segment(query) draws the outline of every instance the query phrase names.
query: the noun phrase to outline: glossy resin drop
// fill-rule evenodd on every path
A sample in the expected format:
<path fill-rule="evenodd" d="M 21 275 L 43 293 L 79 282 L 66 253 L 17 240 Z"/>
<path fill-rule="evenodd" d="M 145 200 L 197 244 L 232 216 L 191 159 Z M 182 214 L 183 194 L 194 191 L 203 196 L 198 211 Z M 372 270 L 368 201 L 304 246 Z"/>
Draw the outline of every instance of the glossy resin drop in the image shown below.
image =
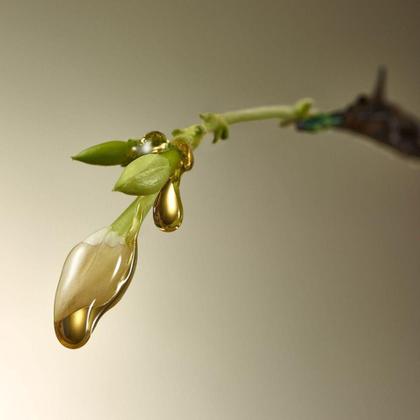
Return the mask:
<path fill-rule="evenodd" d="M 169 179 L 165 185 L 159 193 L 158 197 L 156 199 L 153 210 L 153 214 L 155 225 L 165 232 L 171 232 L 177 229 L 181 226 L 183 218 L 183 208 L 179 189 L 180 179 L 178 176 L 175 180 Z"/>
<path fill-rule="evenodd" d="M 146 154 L 155 153 L 160 153 L 169 149 L 169 142 L 164 134 L 158 131 L 153 131 L 148 133 L 142 138 L 138 140 L 136 145 L 132 148 L 132 154 L 135 158 Z"/>
<path fill-rule="evenodd" d="M 135 268 L 137 257 L 137 245 L 136 238 L 127 244 L 125 237 L 120 236 L 109 228 L 105 228 L 95 233 L 73 248 L 65 261 L 56 292 L 54 310 L 54 322 L 55 330 L 58 340 L 65 346 L 69 348 L 79 348 L 87 342 L 100 317 L 120 300 L 131 281 Z"/>

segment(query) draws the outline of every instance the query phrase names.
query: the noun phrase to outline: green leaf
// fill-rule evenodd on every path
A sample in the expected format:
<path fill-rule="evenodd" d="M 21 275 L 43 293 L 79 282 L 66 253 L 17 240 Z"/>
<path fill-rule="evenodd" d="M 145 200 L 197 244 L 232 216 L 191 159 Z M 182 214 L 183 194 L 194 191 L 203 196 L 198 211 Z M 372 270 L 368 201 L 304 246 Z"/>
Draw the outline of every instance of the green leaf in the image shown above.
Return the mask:
<path fill-rule="evenodd" d="M 149 154 L 140 157 L 130 163 L 123 171 L 114 187 L 114 191 L 119 191 L 131 195 L 149 195 L 158 192 L 163 186 L 169 178 L 171 170 L 171 166 L 167 158 L 162 156 L 159 154 Z"/>
<path fill-rule="evenodd" d="M 308 116 L 313 105 L 313 100 L 309 98 L 305 98 L 300 100 L 296 103 L 294 107 L 294 111 L 296 119 L 302 119 L 307 117 Z"/>
<path fill-rule="evenodd" d="M 90 164 L 107 166 L 116 165 L 120 165 L 126 163 L 129 158 L 130 152 L 135 143 L 133 140 L 123 141 L 114 140 L 95 145 L 84 150 L 71 158 L 75 160 Z"/>

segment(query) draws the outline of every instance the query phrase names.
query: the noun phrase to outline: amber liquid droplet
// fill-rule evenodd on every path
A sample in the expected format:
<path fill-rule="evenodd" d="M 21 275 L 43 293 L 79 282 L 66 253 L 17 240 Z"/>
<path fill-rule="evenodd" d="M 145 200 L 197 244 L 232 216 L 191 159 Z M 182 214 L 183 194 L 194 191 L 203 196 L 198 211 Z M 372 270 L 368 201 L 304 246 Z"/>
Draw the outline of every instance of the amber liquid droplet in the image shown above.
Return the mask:
<path fill-rule="evenodd" d="M 136 241 L 130 244 L 125 243 L 117 234 L 107 229 L 98 232 L 73 248 L 65 262 L 57 289 L 54 310 L 54 325 L 57 338 L 66 347 L 74 349 L 83 346 L 89 339 L 101 316 L 118 302 L 125 292 L 134 274 L 137 257 L 137 246 Z"/>
<path fill-rule="evenodd" d="M 183 208 L 179 190 L 180 180 L 178 176 L 175 180 L 169 179 L 159 193 L 154 205 L 153 214 L 155 225 L 165 232 L 171 232 L 177 229 L 181 226 L 183 218 Z"/>
<path fill-rule="evenodd" d="M 189 171 L 193 168 L 194 164 L 194 156 L 191 147 L 188 143 L 184 142 L 186 141 L 181 139 L 177 139 L 172 142 L 172 144 L 181 152 L 182 156 L 181 164 L 182 172 L 187 171 Z"/>

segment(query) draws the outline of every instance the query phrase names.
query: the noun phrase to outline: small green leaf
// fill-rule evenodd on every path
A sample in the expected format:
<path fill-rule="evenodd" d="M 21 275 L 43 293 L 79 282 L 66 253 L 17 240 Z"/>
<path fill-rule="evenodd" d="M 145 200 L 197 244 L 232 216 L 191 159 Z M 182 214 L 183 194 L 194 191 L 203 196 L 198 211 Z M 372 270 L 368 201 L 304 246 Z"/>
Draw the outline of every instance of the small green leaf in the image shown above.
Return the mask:
<path fill-rule="evenodd" d="M 159 191 L 167 181 L 170 175 L 171 167 L 167 158 L 162 156 L 159 154 L 147 154 L 149 155 L 144 155 L 131 162 L 123 171 L 120 177 L 114 186 L 114 190 L 125 193 L 125 194 L 142 196 L 143 195 L 149 195 Z"/>
<path fill-rule="evenodd" d="M 300 100 L 296 103 L 294 107 L 294 112 L 297 120 L 298 119 L 302 119 L 307 117 L 308 116 L 313 105 L 313 100 L 309 98 L 305 98 Z"/>
<path fill-rule="evenodd" d="M 116 165 L 120 165 L 126 163 L 129 158 L 130 150 L 135 145 L 135 140 L 123 141 L 114 140 L 116 141 L 110 141 L 95 145 L 84 150 L 71 158 L 75 160 L 90 164 L 107 166 Z"/>

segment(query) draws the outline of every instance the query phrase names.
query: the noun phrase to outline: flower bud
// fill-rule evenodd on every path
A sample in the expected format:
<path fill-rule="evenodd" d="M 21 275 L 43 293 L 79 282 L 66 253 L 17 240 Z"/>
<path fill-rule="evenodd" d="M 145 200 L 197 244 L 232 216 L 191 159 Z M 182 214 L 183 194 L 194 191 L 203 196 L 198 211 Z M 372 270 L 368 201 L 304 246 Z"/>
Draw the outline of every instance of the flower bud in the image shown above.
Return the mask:
<path fill-rule="evenodd" d="M 167 158 L 164 157 L 159 154 L 148 154 L 138 158 L 130 163 L 123 171 L 116 183 L 113 190 L 122 192 L 126 194 L 141 196 L 152 194 L 160 190 L 167 181 L 170 175 L 170 164 Z"/>
<path fill-rule="evenodd" d="M 73 248 L 65 261 L 55 296 L 54 317 L 55 332 L 59 341 L 68 348 L 79 348 L 87 342 L 100 317 L 120 300 L 127 288 L 133 276 L 135 269 L 137 257 L 137 242 L 136 237 L 130 240 L 107 227 L 93 234 Z"/>
<path fill-rule="evenodd" d="M 71 158 L 75 160 L 90 164 L 107 166 L 116 165 L 124 165 L 130 160 L 130 156 L 132 152 L 132 148 L 136 145 L 136 140 L 120 141 L 114 140 L 116 141 L 110 141 L 95 145 L 84 150 Z"/>
<path fill-rule="evenodd" d="M 79 348 L 87 342 L 100 317 L 120 300 L 130 283 L 134 273 L 137 259 L 137 237 L 143 220 L 152 206 L 157 194 L 138 198 L 109 226 L 91 235 L 72 249 L 64 264 L 55 297 L 54 314 L 54 326 L 58 340 L 65 346 L 69 348 Z"/>

